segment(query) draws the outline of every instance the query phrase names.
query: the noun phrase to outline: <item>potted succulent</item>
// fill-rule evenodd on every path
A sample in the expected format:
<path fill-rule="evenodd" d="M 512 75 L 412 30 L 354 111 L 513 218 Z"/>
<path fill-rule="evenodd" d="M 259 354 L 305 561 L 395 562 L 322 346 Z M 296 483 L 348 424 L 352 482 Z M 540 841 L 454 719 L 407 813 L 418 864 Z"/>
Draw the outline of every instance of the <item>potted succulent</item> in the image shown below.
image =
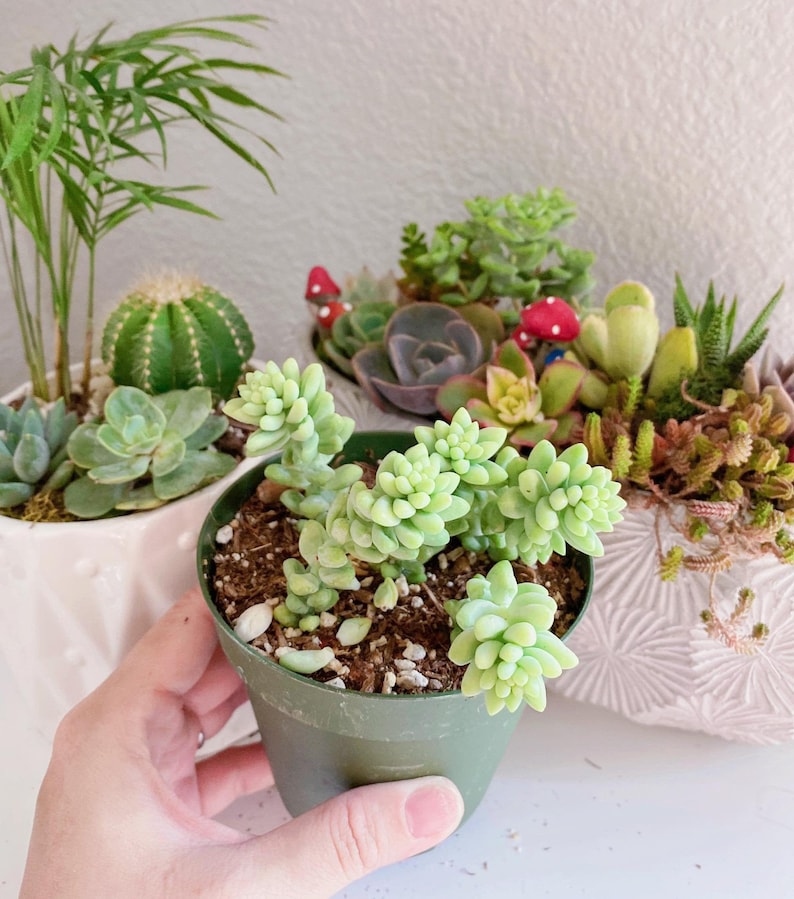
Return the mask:
<path fill-rule="evenodd" d="M 606 468 L 587 465 L 585 447 L 578 443 L 558 455 L 549 441 L 540 442 L 526 458 L 506 442 L 507 431 L 494 427 L 480 428 L 462 408 L 448 421 L 417 427 L 413 434 L 353 432 L 354 421 L 337 413 L 318 362 L 304 369 L 292 359 L 250 373 L 224 411 L 255 428 L 246 443 L 249 455 L 282 453 L 240 479 L 217 501 L 203 527 L 199 545 L 199 573 L 225 652 L 243 674 L 282 797 L 294 815 L 353 785 L 432 772 L 448 774 L 459 784 L 470 815 L 485 790 L 525 702 L 541 711 L 547 702 L 543 676 L 554 677 L 577 662 L 558 636 L 576 624 L 591 586 L 590 558 L 603 552 L 598 534 L 612 529 L 624 504 Z M 555 573 L 564 579 L 554 592 L 572 607 L 560 611 L 545 584 L 554 584 Z"/>
<path fill-rule="evenodd" d="M 533 207 L 543 209 L 535 231 L 516 228 L 515 198 L 469 203 L 470 222 L 440 225 L 429 242 L 411 225 L 405 230 L 398 297 L 382 296 L 380 304 L 360 305 L 348 286 L 340 292 L 322 269 L 311 272 L 307 296 L 318 307 L 315 346 L 321 359 L 362 383 L 373 406 L 450 419 L 461 406 L 482 426 L 505 427 L 510 443 L 524 453 L 545 439 L 562 448 L 582 440 L 593 464 L 604 465 L 622 483 L 629 506 L 623 522 L 604 538 L 608 552 L 595 563 L 599 589 L 593 609 L 571 642 L 583 662 L 558 688 L 570 696 L 597 702 L 642 722 L 668 724 L 753 742 L 793 740 L 791 647 L 794 637 L 792 520 L 794 501 L 794 363 L 781 359 L 770 346 L 758 369 L 751 360 L 767 339 L 767 324 L 782 292 L 773 296 L 741 340 L 732 339 L 738 304 L 718 299 L 712 284 L 699 308 L 691 303 L 679 278 L 672 298 L 676 325 L 662 336 L 654 298 L 647 286 L 628 280 L 610 291 L 601 307 L 590 305 L 587 269 L 592 257 L 547 241 L 558 221 L 550 212 L 563 195 L 540 191 Z M 448 304 L 471 326 L 434 311 L 442 326 L 422 328 L 418 307 Z M 542 262 L 549 249 L 569 267 Z M 491 323 L 495 311 L 505 328 L 501 336 Z"/>
<path fill-rule="evenodd" d="M 240 138 L 233 111 L 244 111 L 248 121 L 274 113 L 225 77 L 239 71 L 261 76 L 278 74 L 257 60 L 223 56 L 223 48 L 254 48 L 246 34 L 267 24 L 261 16 L 231 16 L 175 23 L 115 39 L 107 27 L 85 41 L 75 37 L 62 52 L 51 45 L 33 51 L 29 67 L 0 75 L 0 193 L 6 213 L 0 226 L 9 292 L 13 298 L 31 381 L 3 399 L 0 417 L 0 589 L 7 596 L 24 596 L 25 603 L 4 603 L 2 650 L 28 700 L 34 722 L 49 734 L 64 712 L 106 676 L 141 633 L 194 578 L 191 558 L 199 522 L 219 487 L 205 486 L 229 473 L 237 461 L 218 447 L 228 423 L 216 408 L 230 393 L 254 349 L 250 329 L 232 302 L 194 279 L 168 277 L 130 295 L 111 316 L 101 346 L 107 369 L 94 359 L 94 299 L 99 243 L 138 212 L 164 207 L 210 216 L 212 212 L 190 199 L 198 185 L 173 186 L 131 178 L 129 162 L 165 167 L 169 135 L 175 123 L 191 124 L 220 142 L 269 182 L 267 170 Z M 84 326 L 81 365 L 71 364 L 69 331 L 75 321 Z M 48 363 L 45 338 L 54 336 L 53 362 Z"/>
<path fill-rule="evenodd" d="M 718 298 L 711 283 L 701 306 L 693 305 L 678 277 L 674 294 L 675 326 L 659 338 L 654 299 L 646 286 L 632 281 L 618 286 L 607 297 L 603 307 L 585 315 L 576 349 L 579 361 L 603 379 L 608 393 L 599 411 L 587 412 L 581 433 L 592 463 L 607 465 L 623 486 L 629 506 L 624 521 L 604 541 L 609 550 L 597 567 L 601 590 L 585 627 L 576 635 L 583 665 L 562 689 L 566 694 L 597 702 L 642 722 L 668 724 L 750 742 L 771 743 L 794 739 L 790 686 L 794 679 L 791 657 L 794 623 L 791 586 L 794 581 L 794 478 L 790 365 L 769 353 L 758 371 L 750 359 L 767 340 L 767 324 L 783 290 L 773 296 L 741 339 L 733 340 L 737 303 Z"/>

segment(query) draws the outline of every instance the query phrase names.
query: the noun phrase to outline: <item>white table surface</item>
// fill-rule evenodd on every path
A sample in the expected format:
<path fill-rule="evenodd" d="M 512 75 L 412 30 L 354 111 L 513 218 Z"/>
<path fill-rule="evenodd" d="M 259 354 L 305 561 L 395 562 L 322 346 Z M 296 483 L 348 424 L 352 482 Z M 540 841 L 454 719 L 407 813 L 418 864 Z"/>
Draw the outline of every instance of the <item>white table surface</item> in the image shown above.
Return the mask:
<path fill-rule="evenodd" d="M 669 729 L 642 727 L 595 708 L 552 696 L 545 714 L 526 712 L 487 795 L 468 823 L 439 848 L 363 879 L 338 895 L 349 899 L 382 897 L 456 899 L 491 897 L 586 897 L 590 899 L 755 899 L 787 899 L 794 896 L 794 746 L 758 747 L 727 743 L 716 738 Z M 21 879 L 37 789 L 48 760 L 49 744 L 31 726 L 4 663 L 0 659 L 0 787 L 2 826 L 0 837 L 0 896 L 16 897 Z M 238 801 L 220 818 L 243 831 L 265 832 L 287 819 L 287 813 L 273 790 Z"/>

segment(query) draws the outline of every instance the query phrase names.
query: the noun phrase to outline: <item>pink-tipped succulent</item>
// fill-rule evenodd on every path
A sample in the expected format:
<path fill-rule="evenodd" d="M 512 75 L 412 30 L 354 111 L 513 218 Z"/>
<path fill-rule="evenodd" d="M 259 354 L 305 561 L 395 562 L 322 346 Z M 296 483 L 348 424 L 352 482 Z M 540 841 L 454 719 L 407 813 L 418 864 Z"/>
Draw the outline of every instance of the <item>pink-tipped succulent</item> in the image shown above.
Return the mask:
<path fill-rule="evenodd" d="M 570 442 L 574 431 L 582 422 L 582 414 L 572 409 L 588 372 L 577 362 L 564 357 L 547 366 L 538 381 L 531 359 L 513 340 L 507 340 L 497 348 L 490 363 L 486 366 L 483 379 L 472 375 L 452 378 L 439 390 L 436 400 L 439 410 L 449 418 L 459 406 L 465 407 L 473 419 L 485 426 L 498 426 L 508 429 L 510 442 L 517 446 L 533 446 L 546 438 L 562 446 Z"/>

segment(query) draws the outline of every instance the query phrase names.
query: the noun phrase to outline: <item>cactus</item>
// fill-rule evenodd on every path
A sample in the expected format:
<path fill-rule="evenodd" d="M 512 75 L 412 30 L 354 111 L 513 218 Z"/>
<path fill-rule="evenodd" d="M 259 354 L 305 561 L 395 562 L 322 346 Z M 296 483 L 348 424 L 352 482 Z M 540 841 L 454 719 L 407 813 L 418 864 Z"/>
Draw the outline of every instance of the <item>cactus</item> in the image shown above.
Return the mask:
<path fill-rule="evenodd" d="M 194 278 L 169 274 L 142 285 L 122 301 L 109 317 L 103 332 L 101 353 L 115 384 L 134 386 L 150 394 L 199 386 L 209 387 L 215 397 L 224 398 L 230 395 L 253 351 L 254 345 L 250 329 L 243 315 L 231 300 Z"/>
<path fill-rule="evenodd" d="M 104 421 L 80 424 L 72 433 L 67 444 L 68 453 L 81 476 L 66 487 L 64 497 L 67 510 L 80 518 L 98 518 L 110 513 L 153 508 L 190 493 L 229 472 L 236 464 L 232 457 L 208 448 L 226 431 L 228 420 L 213 413 L 210 389 L 194 387 L 184 391 L 172 391 L 152 397 L 135 387 L 121 386 L 111 392 L 104 406 Z"/>
<path fill-rule="evenodd" d="M 48 411 L 43 411 L 33 398 L 28 398 L 18 410 L 0 403 L 0 508 L 7 509 L 24 504 L 36 494 L 63 488 L 73 478 L 74 466 L 66 452 L 67 441 L 77 425 L 76 412 L 66 412 L 64 398 L 59 398 Z"/>

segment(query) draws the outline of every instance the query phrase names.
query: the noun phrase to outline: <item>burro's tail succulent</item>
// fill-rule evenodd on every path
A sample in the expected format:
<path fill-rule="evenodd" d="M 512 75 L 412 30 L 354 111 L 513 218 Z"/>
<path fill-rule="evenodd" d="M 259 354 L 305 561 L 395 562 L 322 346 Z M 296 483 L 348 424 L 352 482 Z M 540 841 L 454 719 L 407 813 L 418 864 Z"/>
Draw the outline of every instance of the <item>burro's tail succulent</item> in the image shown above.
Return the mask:
<path fill-rule="evenodd" d="M 537 711 L 544 711 L 546 704 L 545 677 L 558 677 L 563 670 L 575 667 L 579 660 L 551 630 L 557 606 L 544 586 L 533 583 L 517 583 L 512 566 L 506 560 L 495 563 L 486 576 L 478 575 L 468 581 L 466 599 L 449 601 L 444 605 L 454 622 L 449 658 L 455 664 L 468 666 L 461 685 L 464 695 L 485 694 L 485 704 L 491 715 L 506 707 L 515 712 L 524 700 Z"/>
<path fill-rule="evenodd" d="M 214 450 L 211 445 L 224 433 L 228 425 L 227 418 L 213 413 L 210 389 L 201 387 L 172 391 L 152 397 L 135 387 L 121 386 L 111 392 L 104 406 L 104 421 L 81 424 L 72 432 L 67 445 L 69 455 L 82 476 L 70 483 L 65 490 L 66 509 L 80 518 L 97 518 L 111 513 L 154 508 L 188 494 L 228 473 L 236 464 L 232 456 Z"/>
<path fill-rule="evenodd" d="M 0 508 L 8 509 L 28 502 L 35 494 L 63 488 L 72 478 L 75 467 L 68 457 L 66 449 L 67 441 L 77 425 L 77 415 L 73 412 L 66 413 L 64 399 L 59 398 L 48 411 L 43 411 L 34 399 L 28 397 L 18 410 L 0 403 Z"/>
<path fill-rule="evenodd" d="M 464 694 L 485 693 L 487 711 L 515 710 L 523 699 L 539 710 L 546 702 L 541 676 L 555 676 L 577 661 L 548 631 L 556 606 L 543 587 L 517 586 L 513 563 L 531 566 L 570 546 L 591 556 L 604 553 L 597 533 L 611 530 L 625 504 L 607 470 L 587 463 L 587 449 L 577 443 L 557 457 L 553 444 L 543 440 L 526 459 L 507 443 L 508 431 L 501 426 L 482 427 L 461 407 L 447 420 L 415 428 L 416 442 L 402 452 L 391 450 L 365 480 L 361 466 L 350 463 L 333 469 L 331 462 L 351 433 L 354 422 L 336 413 L 319 364 L 302 371 L 292 358 L 281 367 L 269 361 L 264 371 L 252 373 L 224 409 L 229 415 L 260 427 L 249 439 L 250 454 L 282 449 L 282 459 L 266 465 L 265 474 L 288 487 L 281 498 L 298 520 L 300 558 L 287 559 L 282 566 L 288 593 L 271 615 L 281 625 L 314 632 L 324 616 L 332 618 L 342 591 L 359 589 L 364 571 L 372 585 L 372 606 L 387 615 L 401 596 L 397 581 L 419 583 L 427 577 L 423 567 L 437 554 L 453 545 L 478 552 L 486 549 L 495 565 L 486 578 L 477 575 L 468 581 L 468 600 L 452 600 L 447 610 L 453 620 L 450 660 L 468 666 L 463 682 Z M 326 645 L 320 651 L 293 649 L 278 659 L 293 671 L 311 675 L 333 661 L 333 649 Z M 342 621 L 335 639 L 346 647 L 366 638 L 372 619 L 360 616 Z"/>
<path fill-rule="evenodd" d="M 103 332 L 101 353 L 115 384 L 134 386 L 150 394 L 155 394 L 198 386 L 208 387 L 216 397 L 228 398 L 255 348 L 251 331 L 243 315 L 233 302 L 214 289 L 203 284 L 196 278 L 177 275 L 165 275 L 141 285 L 122 301 L 110 315 Z"/>

